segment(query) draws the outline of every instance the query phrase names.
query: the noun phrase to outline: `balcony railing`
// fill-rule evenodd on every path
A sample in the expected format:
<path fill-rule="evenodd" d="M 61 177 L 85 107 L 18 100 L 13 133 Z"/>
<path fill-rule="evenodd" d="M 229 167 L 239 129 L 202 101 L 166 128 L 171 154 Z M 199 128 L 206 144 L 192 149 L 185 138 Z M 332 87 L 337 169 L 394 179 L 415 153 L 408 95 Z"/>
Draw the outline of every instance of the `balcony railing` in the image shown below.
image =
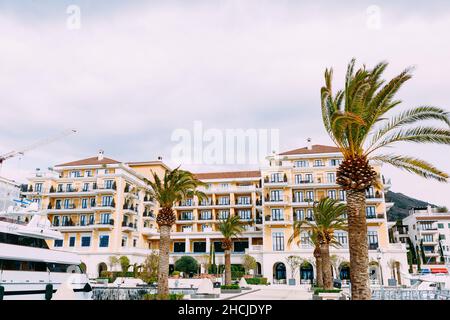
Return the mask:
<path fill-rule="evenodd" d="M 122 222 L 122 227 L 126 227 L 134 229 L 137 229 L 137 225 L 132 223 L 129 223 L 125 221 Z"/>
<path fill-rule="evenodd" d="M 114 224 L 114 219 L 109 219 L 109 221 L 101 221 L 93 222 L 95 221 L 83 222 L 75 222 L 68 220 L 70 221 L 60 222 L 53 222 L 52 225 L 54 227 L 81 227 L 99 225 L 109 225 L 113 226 Z"/>

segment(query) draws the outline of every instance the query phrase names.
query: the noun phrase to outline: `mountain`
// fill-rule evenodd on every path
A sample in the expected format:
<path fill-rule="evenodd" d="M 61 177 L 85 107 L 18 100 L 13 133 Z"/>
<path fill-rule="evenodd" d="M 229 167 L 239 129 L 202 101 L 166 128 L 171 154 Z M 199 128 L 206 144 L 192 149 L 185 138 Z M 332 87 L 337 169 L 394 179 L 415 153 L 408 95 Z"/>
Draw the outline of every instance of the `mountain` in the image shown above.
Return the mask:
<path fill-rule="evenodd" d="M 385 194 L 386 202 L 392 202 L 395 204 L 388 210 L 387 215 L 388 221 L 394 221 L 405 218 L 408 214 L 408 213 L 411 208 L 422 207 L 426 207 L 430 205 L 435 208 L 436 206 L 430 203 L 410 197 L 403 194 L 390 191 Z"/>

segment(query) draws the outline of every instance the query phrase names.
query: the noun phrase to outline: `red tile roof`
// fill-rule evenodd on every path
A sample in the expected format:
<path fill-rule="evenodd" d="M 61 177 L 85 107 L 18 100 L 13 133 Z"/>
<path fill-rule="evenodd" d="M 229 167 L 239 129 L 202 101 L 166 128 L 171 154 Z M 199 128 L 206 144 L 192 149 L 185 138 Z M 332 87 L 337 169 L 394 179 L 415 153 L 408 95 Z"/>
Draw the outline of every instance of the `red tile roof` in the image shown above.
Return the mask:
<path fill-rule="evenodd" d="M 74 166 L 93 165 L 114 164 L 116 164 L 120 163 L 120 162 L 110 158 L 105 157 L 101 160 L 98 160 L 98 157 L 92 157 L 80 160 L 65 163 L 57 165 L 55 166 L 57 167 L 70 166 Z"/>
<path fill-rule="evenodd" d="M 197 179 L 201 180 L 208 179 L 222 179 L 243 178 L 259 178 L 261 175 L 260 171 L 236 171 L 234 172 L 221 172 L 199 173 L 195 173 L 194 175 Z"/>
<path fill-rule="evenodd" d="M 317 145 L 313 145 L 310 151 L 307 147 L 305 147 L 288 151 L 279 154 L 282 155 L 287 155 L 308 154 L 312 154 L 329 153 L 333 153 L 340 152 L 339 148 L 333 146 Z"/>

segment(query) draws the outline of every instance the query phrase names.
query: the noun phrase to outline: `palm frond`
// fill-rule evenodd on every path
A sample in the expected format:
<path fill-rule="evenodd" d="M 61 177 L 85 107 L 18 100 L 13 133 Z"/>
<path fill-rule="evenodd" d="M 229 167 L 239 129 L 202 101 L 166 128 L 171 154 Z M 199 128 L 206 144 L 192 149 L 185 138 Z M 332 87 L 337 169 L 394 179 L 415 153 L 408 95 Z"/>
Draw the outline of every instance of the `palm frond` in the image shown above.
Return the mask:
<path fill-rule="evenodd" d="M 450 144 L 450 129 L 445 129 L 430 127 L 418 127 L 414 128 L 406 129 L 401 129 L 389 135 L 370 148 L 365 154 L 369 154 L 383 147 L 385 147 L 397 142 L 406 142 L 425 143 Z"/>
<path fill-rule="evenodd" d="M 389 154 L 385 155 L 378 155 L 371 158 L 374 160 L 378 160 L 404 170 L 411 172 L 428 179 L 429 178 L 437 180 L 441 182 L 447 182 L 449 175 L 441 170 L 437 169 L 436 167 L 429 163 L 423 160 L 412 157 Z"/>
<path fill-rule="evenodd" d="M 444 110 L 440 108 L 429 106 L 422 106 L 405 111 L 394 117 L 386 124 L 371 135 L 374 135 L 370 144 L 367 148 L 368 152 L 370 153 L 371 148 L 385 135 L 393 130 L 401 127 L 407 125 L 420 121 L 431 120 L 436 120 L 441 121 L 450 126 L 450 120 L 449 113 Z"/>

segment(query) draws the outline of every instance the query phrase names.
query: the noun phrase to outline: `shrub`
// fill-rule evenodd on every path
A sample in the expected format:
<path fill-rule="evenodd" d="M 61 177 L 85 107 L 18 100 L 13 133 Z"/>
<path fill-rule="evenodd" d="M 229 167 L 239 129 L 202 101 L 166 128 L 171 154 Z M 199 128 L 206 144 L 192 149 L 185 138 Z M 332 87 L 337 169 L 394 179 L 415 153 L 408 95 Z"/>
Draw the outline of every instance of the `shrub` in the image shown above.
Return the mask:
<path fill-rule="evenodd" d="M 221 289 L 238 289 L 240 288 L 238 284 L 233 284 L 229 285 L 221 285 Z"/>
<path fill-rule="evenodd" d="M 152 294 L 146 294 L 143 296 L 143 300 L 181 300 L 185 297 L 184 296 L 183 294 L 178 294 L 172 293 L 168 295 Z"/>
<path fill-rule="evenodd" d="M 180 272 L 178 271 L 173 271 L 172 274 L 172 276 L 175 276 L 180 275 Z"/>
<path fill-rule="evenodd" d="M 128 257 L 126 256 L 122 256 L 119 258 L 119 262 L 121 266 L 121 268 L 123 272 L 127 272 L 130 265 L 130 261 Z"/>
<path fill-rule="evenodd" d="M 197 273 L 198 269 L 198 265 L 197 261 L 193 258 L 189 256 L 184 256 L 175 262 L 175 264 L 174 269 L 177 271 L 181 271 L 187 273 Z"/>
<path fill-rule="evenodd" d="M 267 278 L 247 278 L 246 281 L 248 284 L 253 285 L 267 285 Z"/>
<path fill-rule="evenodd" d="M 133 272 L 123 272 L 113 271 L 115 272 L 107 271 L 102 271 L 100 277 L 101 278 L 107 278 L 109 283 L 113 283 L 115 281 L 117 277 L 134 277 L 134 276 Z"/>
<path fill-rule="evenodd" d="M 320 293 L 339 293 L 343 290 L 338 289 L 334 289 L 326 290 L 322 288 L 316 288 L 314 291 L 314 295 L 318 295 Z"/>

